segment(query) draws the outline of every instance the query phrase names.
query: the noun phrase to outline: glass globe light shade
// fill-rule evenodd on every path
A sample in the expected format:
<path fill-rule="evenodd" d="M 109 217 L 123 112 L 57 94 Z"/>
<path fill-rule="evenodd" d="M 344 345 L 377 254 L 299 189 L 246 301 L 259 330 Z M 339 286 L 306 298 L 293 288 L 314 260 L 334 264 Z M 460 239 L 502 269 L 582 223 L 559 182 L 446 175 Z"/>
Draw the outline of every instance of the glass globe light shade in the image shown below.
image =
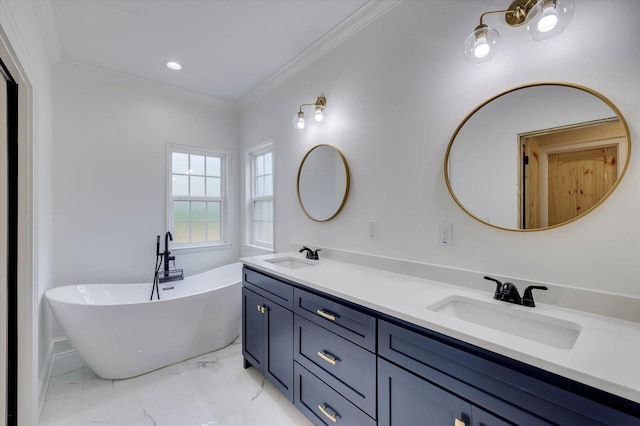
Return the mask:
<path fill-rule="evenodd" d="M 525 22 L 525 26 L 527 31 L 535 41 L 540 41 L 545 40 L 557 36 L 562 32 L 573 16 L 574 6 L 573 1 L 569 0 L 539 0 L 537 4 L 531 9 L 527 15 Z"/>
<path fill-rule="evenodd" d="M 292 122 L 294 128 L 299 131 L 304 131 L 306 126 L 305 118 L 304 117 L 304 112 L 300 111 L 294 115 Z"/>
<path fill-rule="evenodd" d="M 477 27 L 467 38 L 464 43 L 464 48 L 463 53 L 466 60 L 473 65 L 490 61 L 499 47 L 500 43 L 500 37 L 498 32 L 494 29 L 483 24 Z"/>
<path fill-rule="evenodd" d="M 319 107 L 316 107 L 315 115 L 314 117 L 316 122 L 322 122 L 324 119 L 324 114 L 323 108 Z"/>

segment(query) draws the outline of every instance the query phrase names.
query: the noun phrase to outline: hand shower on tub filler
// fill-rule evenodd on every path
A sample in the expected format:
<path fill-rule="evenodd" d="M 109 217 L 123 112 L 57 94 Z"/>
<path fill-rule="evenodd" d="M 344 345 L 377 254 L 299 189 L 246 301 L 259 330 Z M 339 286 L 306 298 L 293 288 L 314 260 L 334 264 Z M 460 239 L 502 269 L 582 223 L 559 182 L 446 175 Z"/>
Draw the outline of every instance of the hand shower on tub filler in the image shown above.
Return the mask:
<path fill-rule="evenodd" d="M 160 252 L 160 235 L 157 235 L 156 244 L 156 262 L 153 285 L 150 300 L 153 300 L 154 294 L 155 292 L 159 301 L 159 291 L 158 284 L 162 283 L 180 280 L 184 280 L 183 269 L 176 269 L 175 264 L 175 258 L 168 249 L 169 240 L 173 242 L 173 236 L 168 230 L 165 234 L 165 241 L 164 252 Z M 170 262 L 174 262 L 171 268 Z"/>

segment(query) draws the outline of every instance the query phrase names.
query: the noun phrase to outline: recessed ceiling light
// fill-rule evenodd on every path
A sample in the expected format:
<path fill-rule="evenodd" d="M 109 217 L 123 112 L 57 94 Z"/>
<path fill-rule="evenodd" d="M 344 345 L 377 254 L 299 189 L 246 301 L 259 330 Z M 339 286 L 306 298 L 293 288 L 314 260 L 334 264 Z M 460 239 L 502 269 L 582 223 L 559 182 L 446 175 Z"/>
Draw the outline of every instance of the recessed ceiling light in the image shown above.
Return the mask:
<path fill-rule="evenodd" d="M 178 63 L 174 61 L 170 61 L 166 63 L 166 65 L 167 67 L 173 70 L 178 70 L 182 69 L 182 66 Z"/>

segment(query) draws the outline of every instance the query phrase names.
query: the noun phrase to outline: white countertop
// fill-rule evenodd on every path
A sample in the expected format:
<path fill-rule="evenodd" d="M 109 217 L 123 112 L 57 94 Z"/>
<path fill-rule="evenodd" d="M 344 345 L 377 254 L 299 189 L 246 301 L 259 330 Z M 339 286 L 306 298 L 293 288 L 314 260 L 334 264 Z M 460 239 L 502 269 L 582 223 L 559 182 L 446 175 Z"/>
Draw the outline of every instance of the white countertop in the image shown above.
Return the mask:
<path fill-rule="evenodd" d="M 274 259 L 292 257 L 306 261 L 304 255 L 294 252 L 251 257 L 241 259 L 245 264 L 326 293 L 497 353 L 640 403 L 640 324 L 539 303 L 535 308 L 525 307 L 493 300 L 489 293 L 448 284 L 328 259 L 313 260 L 313 266 L 294 269 L 267 262 Z M 521 310 L 579 324 L 582 328 L 572 349 L 562 349 L 496 330 L 436 312 L 427 308 L 453 295 L 500 305 L 516 311 Z M 522 330 L 522 335 L 527 336 L 527 330 Z"/>

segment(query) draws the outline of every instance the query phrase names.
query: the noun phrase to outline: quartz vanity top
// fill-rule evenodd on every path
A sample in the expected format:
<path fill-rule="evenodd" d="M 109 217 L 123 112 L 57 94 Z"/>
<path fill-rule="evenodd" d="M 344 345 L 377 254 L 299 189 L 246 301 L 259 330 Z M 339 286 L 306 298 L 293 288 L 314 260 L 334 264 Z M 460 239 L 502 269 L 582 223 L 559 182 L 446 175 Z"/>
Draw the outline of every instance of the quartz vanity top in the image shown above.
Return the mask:
<path fill-rule="evenodd" d="M 537 367 L 640 403 L 640 369 L 638 365 L 640 350 L 640 324 L 545 304 L 539 304 L 534 308 L 494 301 L 491 293 L 372 268 L 328 259 L 310 261 L 297 252 L 250 257 L 241 259 L 244 264 L 360 305 Z M 498 303 L 500 309 L 512 309 L 515 314 L 525 316 L 532 312 L 566 324 L 579 324 L 580 331 L 576 341 L 569 349 L 552 346 L 523 337 L 530 331 L 525 328 L 519 333 L 508 333 L 460 319 L 429 308 L 457 298 L 463 298 L 474 303 Z M 301 265 L 296 261 L 314 263 L 308 266 Z M 485 283 L 478 283 L 479 287 L 486 287 Z M 301 266 L 292 268 L 292 263 Z"/>

